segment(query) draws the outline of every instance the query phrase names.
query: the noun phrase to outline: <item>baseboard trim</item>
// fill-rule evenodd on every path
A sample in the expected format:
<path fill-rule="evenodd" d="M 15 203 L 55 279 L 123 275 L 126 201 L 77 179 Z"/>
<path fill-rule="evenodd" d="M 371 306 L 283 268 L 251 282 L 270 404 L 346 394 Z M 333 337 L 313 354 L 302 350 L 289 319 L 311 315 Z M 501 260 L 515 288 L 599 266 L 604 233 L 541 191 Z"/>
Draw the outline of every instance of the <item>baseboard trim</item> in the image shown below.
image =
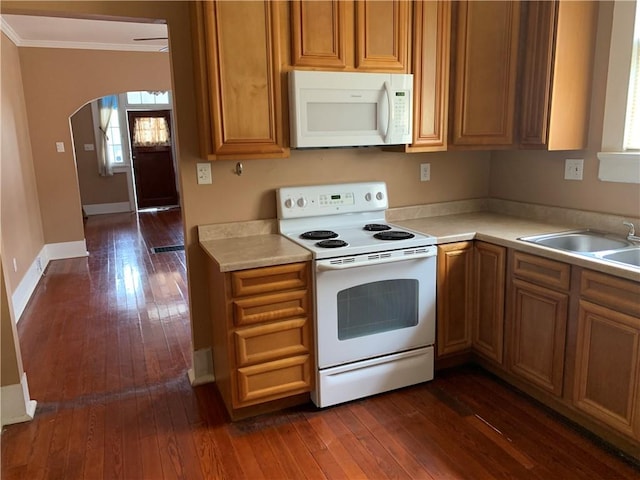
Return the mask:
<path fill-rule="evenodd" d="M 192 386 L 196 386 L 214 382 L 215 378 L 213 368 L 211 348 L 205 348 L 193 352 L 193 368 L 189 369 L 188 374 L 189 379 Z"/>
<path fill-rule="evenodd" d="M 25 274 L 12 295 L 12 301 L 16 323 L 19 321 L 44 271 L 51 260 L 56 260 L 69 258 L 84 257 L 88 255 L 85 239 L 80 241 L 63 242 L 48 244 L 44 245 L 27 270 Z"/>
<path fill-rule="evenodd" d="M 54 243 L 45 245 L 47 263 L 52 260 L 81 257 L 85 257 L 89 255 L 87 249 L 85 239 L 78 241 Z"/>
<path fill-rule="evenodd" d="M 131 206 L 129 202 L 119 202 L 115 203 L 91 204 L 83 205 L 83 209 L 86 215 L 91 216 L 96 215 L 118 213 L 123 213 L 132 211 Z"/>
<path fill-rule="evenodd" d="M 0 420 L 1 426 L 30 421 L 34 418 L 37 402 L 30 399 L 26 373 L 23 372 L 20 384 L 7 385 L 0 388 L 0 396 L 2 399 Z"/>

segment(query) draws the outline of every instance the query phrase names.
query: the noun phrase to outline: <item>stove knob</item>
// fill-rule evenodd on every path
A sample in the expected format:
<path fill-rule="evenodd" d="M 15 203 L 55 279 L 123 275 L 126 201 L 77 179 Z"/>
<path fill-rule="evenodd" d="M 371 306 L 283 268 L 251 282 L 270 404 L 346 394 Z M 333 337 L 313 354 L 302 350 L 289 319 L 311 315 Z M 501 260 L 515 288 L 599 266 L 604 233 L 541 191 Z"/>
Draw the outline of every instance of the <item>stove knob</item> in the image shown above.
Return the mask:
<path fill-rule="evenodd" d="M 285 208 L 287 208 L 289 209 L 294 207 L 294 203 L 292 199 L 291 198 L 287 198 L 284 203 Z"/>
<path fill-rule="evenodd" d="M 380 201 L 384 199 L 384 194 L 382 192 L 378 192 L 376 195 L 376 199 Z"/>
<path fill-rule="evenodd" d="M 365 198 L 366 201 L 369 202 L 371 201 L 372 197 L 371 193 L 366 193 Z"/>
<path fill-rule="evenodd" d="M 297 205 L 300 207 L 302 207 L 306 206 L 307 202 L 305 198 L 304 197 L 300 197 L 297 201 Z"/>

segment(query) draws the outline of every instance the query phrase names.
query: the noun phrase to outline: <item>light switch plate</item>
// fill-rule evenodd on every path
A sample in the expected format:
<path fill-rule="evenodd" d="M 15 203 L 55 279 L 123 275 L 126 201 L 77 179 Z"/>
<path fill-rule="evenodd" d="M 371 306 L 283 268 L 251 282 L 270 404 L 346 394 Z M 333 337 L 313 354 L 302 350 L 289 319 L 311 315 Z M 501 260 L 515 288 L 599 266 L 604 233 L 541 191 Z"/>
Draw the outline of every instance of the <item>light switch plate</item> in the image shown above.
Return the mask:
<path fill-rule="evenodd" d="M 565 170 L 564 179 L 569 180 L 583 180 L 583 167 L 584 159 L 565 159 Z"/>
<path fill-rule="evenodd" d="M 420 165 L 420 180 L 424 182 L 425 181 L 430 181 L 430 163 L 424 163 Z"/>
<path fill-rule="evenodd" d="M 56 150 L 58 153 L 62 153 L 66 151 L 65 150 L 64 142 L 56 142 Z"/>

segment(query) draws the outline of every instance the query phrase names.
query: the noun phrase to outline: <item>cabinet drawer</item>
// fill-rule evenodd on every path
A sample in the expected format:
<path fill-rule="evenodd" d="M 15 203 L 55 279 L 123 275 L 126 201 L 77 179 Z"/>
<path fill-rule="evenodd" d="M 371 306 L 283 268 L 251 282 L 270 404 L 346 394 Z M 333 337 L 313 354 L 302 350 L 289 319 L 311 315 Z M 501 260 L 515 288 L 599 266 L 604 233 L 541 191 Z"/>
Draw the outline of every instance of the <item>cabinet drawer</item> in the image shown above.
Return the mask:
<path fill-rule="evenodd" d="M 239 407 L 276 399 L 296 394 L 310 391 L 312 387 L 311 364 L 311 359 L 309 355 L 302 355 L 237 369 L 237 390 Z"/>
<path fill-rule="evenodd" d="M 587 270 L 583 270 L 581 274 L 580 293 L 583 298 L 588 299 L 595 303 L 613 308 L 615 310 L 640 317 L 640 283 L 630 281 L 597 272 Z"/>
<path fill-rule="evenodd" d="M 232 272 L 230 276 L 232 285 L 232 292 L 234 297 L 260 294 L 265 293 L 293 289 L 302 289 L 307 287 L 308 267 L 307 263 L 294 263 L 290 264 Z"/>
<path fill-rule="evenodd" d="M 570 265 L 552 260 L 520 252 L 514 252 L 512 259 L 512 271 L 514 275 L 540 285 L 546 286 L 557 289 L 568 290 L 570 286 Z"/>
<path fill-rule="evenodd" d="M 270 295 L 263 295 L 255 297 L 233 300 L 234 325 L 238 326 L 249 325 L 269 321 L 273 321 L 293 317 L 306 316 L 308 311 L 308 294 L 306 290 L 296 290 L 298 291 L 283 292 Z"/>
<path fill-rule="evenodd" d="M 243 366 L 309 353 L 309 321 L 304 318 L 290 320 L 241 329 L 234 332 L 236 352 L 237 366 Z"/>

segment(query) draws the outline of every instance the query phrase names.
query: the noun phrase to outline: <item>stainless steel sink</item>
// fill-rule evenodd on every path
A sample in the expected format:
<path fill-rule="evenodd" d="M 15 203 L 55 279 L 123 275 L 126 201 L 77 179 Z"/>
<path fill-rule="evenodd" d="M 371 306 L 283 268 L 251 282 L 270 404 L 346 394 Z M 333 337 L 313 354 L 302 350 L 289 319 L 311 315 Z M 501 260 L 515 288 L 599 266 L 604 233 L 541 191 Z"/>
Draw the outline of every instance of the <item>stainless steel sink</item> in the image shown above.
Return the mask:
<path fill-rule="evenodd" d="M 598 252 L 618 249 L 632 246 L 634 244 L 621 237 L 615 237 L 608 233 L 591 230 L 580 230 L 582 231 L 565 232 L 520 238 L 522 240 L 557 249 L 580 253 L 581 252 Z"/>
<path fill-rule="evenodd" d="M 634 265 L 635 266 L 640 267 L 640 247 L 632 247 L 601 255 L 601 258 L 626 264 Z"/>
<path fill-rule="evenodd" d="M 640 246 L 623 237 L 600 231 L 588 230 L 582 230 L 547 234 L 525 237 L 519 239 L 546 247 L 569 252 L 594 259 L 603 260 L 640 268 Z"/>

